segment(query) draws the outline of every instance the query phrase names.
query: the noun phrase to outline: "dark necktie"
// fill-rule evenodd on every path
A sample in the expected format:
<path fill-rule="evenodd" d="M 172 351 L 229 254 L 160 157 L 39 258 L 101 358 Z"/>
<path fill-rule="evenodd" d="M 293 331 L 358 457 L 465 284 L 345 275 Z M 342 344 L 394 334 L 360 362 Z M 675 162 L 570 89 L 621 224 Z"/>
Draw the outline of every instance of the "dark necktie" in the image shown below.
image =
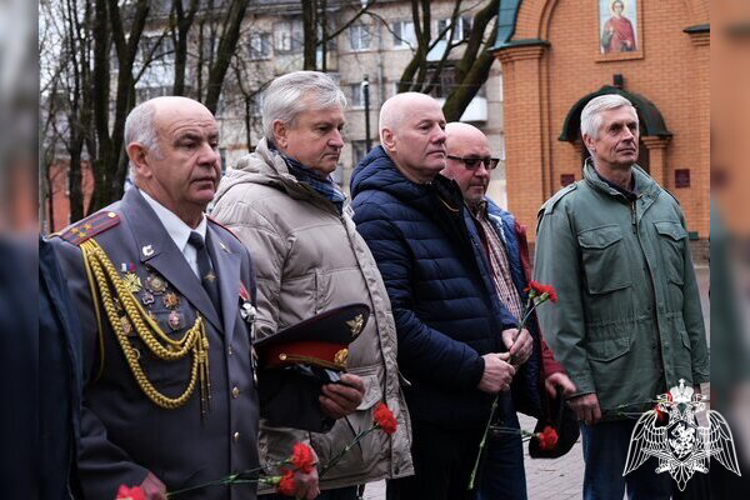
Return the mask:
<path fill-rule="evenodd" d="M 221 305 L 218 284 L 218 278 L 212 267 L 210 258 L 205 241 L 199 233 L 195 232 L 191 232 L 188 242 L 197 250 L 197 262 L 200 280 L 204 288 L 211 300 L 218 314 L 221 318 Z"/>

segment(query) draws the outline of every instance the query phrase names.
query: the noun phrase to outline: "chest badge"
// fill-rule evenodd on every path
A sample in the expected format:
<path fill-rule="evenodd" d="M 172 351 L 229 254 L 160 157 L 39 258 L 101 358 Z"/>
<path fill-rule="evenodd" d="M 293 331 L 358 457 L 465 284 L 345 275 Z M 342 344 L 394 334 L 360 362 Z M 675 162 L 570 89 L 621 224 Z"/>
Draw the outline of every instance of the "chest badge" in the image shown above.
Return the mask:
<path fill-rule="evenodd" d="M 162 300 L 165 307 L 169 309 L 173 309 L 177 308 L 180 304 L 180 299 L 178 295 L 172 292 L 169 292 L 164 295 Z"/>
<path fill-rule="evenodd" d="M 150 274 L 146 280 L 146 288 L 154 295 L 161 295 L 166 291 L 167 287 L 167 283 L 165 279 L 158 275 L 154 274 Z"/>
<path fill-rule="evenodd" d="M 128 290 L 133 294 L 139 293 L 142 288 L 142 284 L 141 280 L 139 276 L 133 272 L 127 272 L 122 278 L 123 282 Z"/>

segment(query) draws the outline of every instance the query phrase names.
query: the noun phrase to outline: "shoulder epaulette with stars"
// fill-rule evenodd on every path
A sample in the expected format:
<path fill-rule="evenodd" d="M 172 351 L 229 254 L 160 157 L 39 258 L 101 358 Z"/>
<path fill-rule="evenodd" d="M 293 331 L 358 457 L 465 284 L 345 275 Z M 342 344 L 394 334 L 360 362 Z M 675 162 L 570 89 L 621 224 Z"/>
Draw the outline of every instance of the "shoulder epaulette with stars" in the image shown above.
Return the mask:
<path fill-rule="evenodd" d="M 52 236 L 57 236 L 74 245 L 78 246 L 89 239 L 119 224 L 121 219 L 118 214 L 112 211 L 100 211 L 70 226 L 59 233 Z"/>

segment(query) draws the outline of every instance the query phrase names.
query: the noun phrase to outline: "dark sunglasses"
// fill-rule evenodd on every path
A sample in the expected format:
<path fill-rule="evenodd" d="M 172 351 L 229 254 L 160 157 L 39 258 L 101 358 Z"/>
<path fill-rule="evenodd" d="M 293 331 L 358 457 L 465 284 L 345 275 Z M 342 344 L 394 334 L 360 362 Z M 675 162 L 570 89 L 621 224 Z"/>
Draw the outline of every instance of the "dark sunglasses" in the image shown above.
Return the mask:
<path fill-rule="evenodd" d="M 471 157 L 459 157 L 448 155 L 447 154 L 447 158 L 458 161 L 462 162 L 467 169 L 472 170 L 479 167 L 482 162 L 487 170 L 491 170 L 495 169 L 498 165 L 500 160 L 497 158 L 485 157 L 487 158 Z"/>

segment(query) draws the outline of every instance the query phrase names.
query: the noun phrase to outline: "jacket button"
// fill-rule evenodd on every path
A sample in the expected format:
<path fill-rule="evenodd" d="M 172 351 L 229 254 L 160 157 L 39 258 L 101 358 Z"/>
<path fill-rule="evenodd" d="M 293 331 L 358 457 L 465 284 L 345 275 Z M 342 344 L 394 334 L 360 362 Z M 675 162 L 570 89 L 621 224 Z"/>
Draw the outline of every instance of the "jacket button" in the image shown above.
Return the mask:
<path fill-rule="evenodd" d="M 233 440 L 236 442 L 238 442 L 240 438 L 240 434 L 239 431 L 235 431 L 233 435 Z"/>
<path fill-rule="evenodd" d="M 232 395 L 235 399 L 239 397 L 241 391 L 240 390 L 237 386 L 234 386 L 232 390 Z"/>

